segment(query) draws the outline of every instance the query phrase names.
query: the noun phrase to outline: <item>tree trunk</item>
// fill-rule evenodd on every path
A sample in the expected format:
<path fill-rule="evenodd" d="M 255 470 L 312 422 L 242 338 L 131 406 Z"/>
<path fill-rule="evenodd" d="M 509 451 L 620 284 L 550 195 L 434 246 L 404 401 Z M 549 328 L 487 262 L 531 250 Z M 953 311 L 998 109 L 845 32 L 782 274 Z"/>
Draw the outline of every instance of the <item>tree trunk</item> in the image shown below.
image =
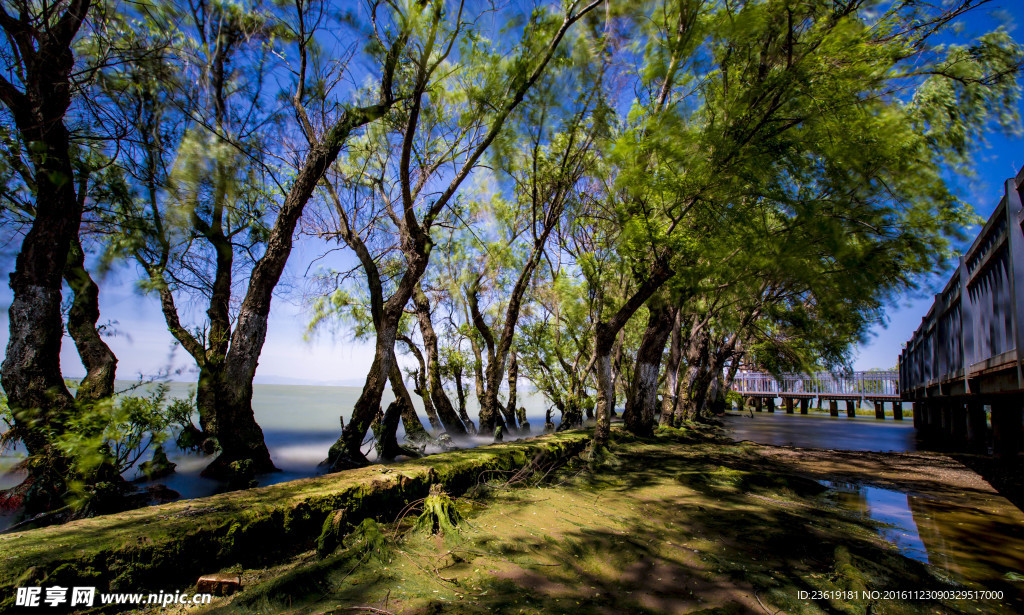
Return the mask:
<path fill-rule="evenodd" d="M 676 411 L 674 423 L 676 427 L 686 421 L 695 419 L 702 404 L 710 381 L 709 349 L 710 339 L 710 334 L 705 323 L 698 323 L 693 326 L 700 327 L 691 333 L 687 351 L 687 367 L 686 374 L 682 382 L 682 390 L 681 399 Z"/>
<path fill-rule="evenodd" d="M 597 403 L 596 407 L 597 419 L 593 440 L 595 448 L 606 446 L 610 433 L 611 406 L 614 402 L 611 355 L 611 351 L 617 331 L 609 331 L 609 325 L 603 322 L 598 322 L 595 329 L 595 370 L 597 378 Z"/>
<path fill-rule="evenodd" d="M 97 325 L 100 316 L 98 298 L 99 289 L 84 266 L 84 253 L 80 241 L 76 238 L 71 242 L 64 277 L 73 293 L 73 301 L 68 313 L 68 332 L 74 341 L 79 355 L 86 370 L 86 377 L 79 383 L 75 398 L 79 401 L 93 402 L 113 396 L 117 361 L 116 357 L 101 337 Z"/>
<path fill-rule="evenodd" d="M 440 370 L 438 344 L 438 338 L 432 324 L 431 310 L 428 297 L 418 284 L 413 292 L 413 299 L 421 334 L 426 352 L 426 369 L 428 389 L 443 428 L 450 434 L 462 435 L 466 433 L 468 423 L 463 423 L 468 417 L 457 414 L 442 384 Z M 461 367 L 458 373 L 457 384 L 459 388 L 460 404 L 460 413 L 465 415 L 465 406 L 461 391 Z"/>
<path fill-rule="evenodd" d="M 477 434 L 476 426 L 468 415 L 466 407 L 465 390 L 465 385 L 463 385 L 462 378 L 463 371 L 461 365 L 459 365 L 452 368 L 459 408 L 459 414 L 466 427 L 468 433 Z"/>
<path fill-rule="evenodd" d="M 595 368 L 598 383 L 597 392 L 598 397 L 596 406 L 597 418 L 592 446 L 596 449 L 606 446 L 610 433 L 610 423 L 612 407 L 614 403 L 611 357 L 611 353 L 616 337 L 628 320 L 675 272 L 663 262 L 658 262 L 651 274 L 609 320 L 599 320 L 595 325 Z"/>
<path fill-rule="evenodd" d="M 413 376 L 415 385 L 414 391 L 421 399 L 430 425 L 433 430 L 438 431 L 442 430 L 442 425 L 432 403 L 432 396 L 428 386 L 427 366 L 422 353 L 413 341 L 407 336 L 403 335 L 397 338 L 404 342 L 410 351 L 415 357 L 419 365 L 419 369 L 415 371 Z"/>
<path fill-rule="evenodd" d="M 28 490 L 25 497 L 25 510 L 31 514 L 61 506 L 71 472 L 70 461 L 52 443 L 52 434 L 60 432 L 75 404 L 62 379 L 59 361 L 63 330 L 61 286 L 71 244 L 77 238 L 82 216 L 82 203 L 75 193 L 69 135 L 63 119 L 70 105 L 71 77 L 74 61 L 71 45 L 91 4 L 88 0 L 73 0 L 62 15 L 29 15 L 31 4 L 16 18 L 6 18 L 2 26 L 17 54 L 12 57 L 25 88 L 21 92 L 5 79 L 0 80 L 0 98 L 10 111 L 33 167 L 36 205 L 31 227 L 23 239 L 9 283 L 14 295 L 9 310 L 10 335 L 0 375 L 18 435 L 28 451 Z M 45 32 L 35 29 L 36 18 L 44 24 Z"/>
<path fill-rule="evenodd" d="M 658 380 L 662 356 L 672 328 L 677 309 L 663 304 L 649 305 L 649 319 L 637 353 L 633 379 L 629 389 L 623 416 L 626 427 L 632 433 L 642 436 L 652 435 L 654 428 L 654 416 L 657 405 Z"/>
<path fill-rule="evenodd" d="M 679 389 L 678 384 L 678 373 L 681 360 L 681 316 L 682 310 L 677 309 L 670 337 L 670 350 L 665 369 L 665 382 L 660 420 L 661 425 L 671 425 Z"/>
<path fill-rule="evenodd" d="M 380 421 L 380 439 L 378 443 L 380 457 L 385 460 L 392 460 L 401 455 L 412 457 L 420 457 L 419 453 L 400 445 L 397 440 L 397 427 L 399 423 L 409 413 L 409 406 L 406 398 L 396 398 L 388 407 Z"/>
<path fill-rule="evenodd" d="M 397 363 L 396 357 L 392 353 L 390 372 L 390 380 L 396 399 L 401 400 L 401 410 L 402 422 L 405 428 L 407 441 L 412 442 L 429 441 L 430 437 L 424 428 L 416 412 L 410 395 L 402 377 L 400 368 Z"/>
<path fill-rule="evenodd" d="M 397 323 L 383 323 L 377 334 L 374 357 L 361 393 L 354 406 L 352 416 L 339 438 L 330 449 L 326 463 L 332 472 L 368 465 L 368 461 L 360 450 L 362 441 L 380 406 L 380 401 L 389 378 L 392 350 L 397 330 Z"/>
<path fill-rule="evenodd" d="M 511 429 L 517 430 L 521 427 L 518 423 L 517 400 L 518 365 L 516 354 L 513 350 L 510 355 L 507 382 L 509 390 L 508 402 L 506 407 L 505 418 Z"/>

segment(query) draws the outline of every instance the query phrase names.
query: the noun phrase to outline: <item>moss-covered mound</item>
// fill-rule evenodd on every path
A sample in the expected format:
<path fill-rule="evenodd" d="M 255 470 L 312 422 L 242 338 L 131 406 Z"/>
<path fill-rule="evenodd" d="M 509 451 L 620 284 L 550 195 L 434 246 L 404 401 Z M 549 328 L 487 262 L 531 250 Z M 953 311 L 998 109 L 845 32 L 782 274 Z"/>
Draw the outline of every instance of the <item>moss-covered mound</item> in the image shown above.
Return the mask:
<path fill-rule="evenodd" d="M 477 484 L 482 476 L 513 472 L 539 459 L 566 459 L 583 451 L 590 439 L 584 432 L 568 432 L 522 441 L 456 451 L 386 466 L 377 465 L 355 470 L 76 521 L 65 525 L 0 535 L 0 613 L 12 607 L 16 586 L 95 586 L 101 591 L 153 591 L 176 588 L 194 581 L 198 574 L 238 563 L 248 566 L 262 564 L 286 554 L 312 549 L 331 515 L 344 517 L 344 525 L 354 527 L 365 517 L 390 521 L 411 501 L 427 497 L 431 485 L 438 484 L 454 496 Z"/>

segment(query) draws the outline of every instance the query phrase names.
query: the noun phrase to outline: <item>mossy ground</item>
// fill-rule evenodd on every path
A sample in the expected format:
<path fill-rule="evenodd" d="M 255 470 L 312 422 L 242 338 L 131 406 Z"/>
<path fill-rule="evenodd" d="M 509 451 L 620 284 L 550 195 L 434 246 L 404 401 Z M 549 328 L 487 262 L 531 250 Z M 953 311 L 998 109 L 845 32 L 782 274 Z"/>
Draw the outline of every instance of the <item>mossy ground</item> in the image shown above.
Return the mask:
<path fill-rule="evenodd" d="M 244 591 L 207 609 L 211 613 L 327 613 L 382 612 L 410 614 L 444 613 L 769 613 L 901 613 L 1012 612 L 1021 605 L 978 601 L 801 600 L 798 592 L 875 589 L 953 589 L 965 587 L 935 569 L 905 557 L 879 538 L 875 523 L 833 504 L 818 484 L 787 465 L 767 466 L 756 446 L 710 442 L 682 430 L 661 430 L 656 438 L 639 440 L 617 435 L 612 451 L 586 465 L 580 459 L 543 478 L 518 475 L 511 485 L 499 478 L 491 486 L 455 500 L 463 519 L 455 535 L 442 536 L 413 531 L 415 511 L 382 526 L 390 547 L 368 549 L 361 534 L 351 535 L 337 551 L 321 560 L 310 550 L 274 567 L 243 571 Z"/>

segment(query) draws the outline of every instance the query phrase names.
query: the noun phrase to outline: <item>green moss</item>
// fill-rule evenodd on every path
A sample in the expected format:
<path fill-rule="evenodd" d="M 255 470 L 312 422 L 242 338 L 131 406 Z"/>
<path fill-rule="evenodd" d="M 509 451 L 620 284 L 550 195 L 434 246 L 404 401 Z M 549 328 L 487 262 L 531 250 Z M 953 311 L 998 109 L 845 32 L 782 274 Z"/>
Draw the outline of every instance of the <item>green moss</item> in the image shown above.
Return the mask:
<path fill-rule="evenodd" d="M 365 518 L 355 528 L 346 540 L 354 554 L 363 555 L 368 554 L 379 562 L 384 563 L 390 562 L 392 553 L 392 544 L 386 535 L 381 525 L 372 518 Z"/>
<path fill-rule="evenodd" d="M 19 579 L 27 575 L 33 579 L 45 579 L 63 566 L 99 571 L 93 581 L 100 591 L 117 588 L 159 590 L 194 583 L 198 575 L 232 563 L 255 564 L 312 547 L 323 529 L 323 521 L 329 513 L 343 508 L 349 511 L 353 521 L 367 517 L 392 518 L 410 501 L 425 497 L 432 482 L 442 484 L 447 491 L 456 496 L 478 482 L 481 474 L 518 469 L 539 455 L 551 459 L 580 453 L 589 441 L 589 434 L 577 431 L 440 454 L 383 467 L 375 466 L 345 472 L 118 513 L 29 531 L 0 535 L 0 612 L 11 605 Z"/>
<path fill-rule="evenodd" d="M 462 518 L 461 514 L 456 507 L 453 501 L 440 485 L 433 485 L 428 496 L 423 502 L 422 511 L 415 524 L 415 528 L 419 531 L 423 531 L 429 534 L 440 534 L 444 536 L 448 536 L 455 533 Z"/>
<path fill-rule="evenodd" d="M 316 548 L 317 555 L 322 558 L 334 552 L 341 543 L 344 537 L 350 529 L 350 523 L 345 509 L 340 509 L 333 512 L 326 517 L 322 526 L 320 535 L 317 539 Z"/>

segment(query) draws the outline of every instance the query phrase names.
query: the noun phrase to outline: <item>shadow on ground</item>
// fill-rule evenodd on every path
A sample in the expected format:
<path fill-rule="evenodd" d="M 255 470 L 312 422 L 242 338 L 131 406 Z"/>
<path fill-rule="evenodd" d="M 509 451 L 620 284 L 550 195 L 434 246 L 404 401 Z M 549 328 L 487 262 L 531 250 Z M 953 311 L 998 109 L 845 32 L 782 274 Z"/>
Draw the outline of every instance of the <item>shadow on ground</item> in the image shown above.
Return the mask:
<path fill-rule="evenodd" d="M 773 459 L 770 467 L 754 445 L 709 442 L 679 430 L 669 430 L 647 441 L 619 435 L 612 451 L 588 466 L 579 461 L 543 477 L 518 475 L 511 483 L 496 481 L 458 501 L 465 519 L 456 533 L 445 536 L 427 535 L 411 530 L 414 514 L 384 527 L 385 544 L 351 534 L 341 550 L 321 560 L 310 552 L 276 567 L 244 572 L 245 591 L 210 609 L 215 613 L 560 613 L 601 614 L 624 613 L 899 613 L 1020 612 L 1020 585 L 996 579 L 987 589 L 1002 589 L 1011 601 L 872 599 L 861 592 L 890 589 L 946 592 L 980 587 L 938 568 L 907 558 L 880 538 L 876 522 L 836 505 L 822 485 L 795 466 Z"/>

